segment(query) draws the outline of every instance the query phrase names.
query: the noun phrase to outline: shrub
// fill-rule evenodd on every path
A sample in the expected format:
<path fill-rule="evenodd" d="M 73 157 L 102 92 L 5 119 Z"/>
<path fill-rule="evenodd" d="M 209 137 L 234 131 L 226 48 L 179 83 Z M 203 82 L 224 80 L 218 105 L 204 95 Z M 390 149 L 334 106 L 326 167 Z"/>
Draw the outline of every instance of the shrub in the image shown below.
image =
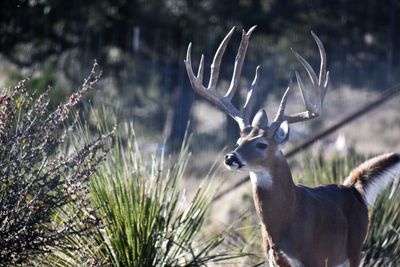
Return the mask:
<path fill-rule="evenodd" d="M 100 75 L 95 64 L 90 74 L 76 93 L 72 94 L 65 103 L 57 106 L 54 111 L 49 110 L 48 90 L 38 96 L 28 93 L 27 86 L 28 79 L 23 80 L 11 89 L 1 91 L 0 96 L 0 235 L 0 263 L 5 264 L 24 263 L 33 256 L 47 252 L 50 247 L 62 247 L 67 245 L 65 239 L 70 236 L 90 231 L 97 222 L 93 209 L 87 209 L 88 180 L 105 156 L 106 142 L 110 134 L 101 136 L 80 148 L 70 151 L 64 147 L 64 143 L 74 130 L 74 123 L 71 119 L 71 113 L 74 106 L 81 101 L 84 94 L 92 90 Z M 65 208 L 69 204 L 74 204 L 75 212 L 63 220 L 54 221 L 54 214 Z"/>

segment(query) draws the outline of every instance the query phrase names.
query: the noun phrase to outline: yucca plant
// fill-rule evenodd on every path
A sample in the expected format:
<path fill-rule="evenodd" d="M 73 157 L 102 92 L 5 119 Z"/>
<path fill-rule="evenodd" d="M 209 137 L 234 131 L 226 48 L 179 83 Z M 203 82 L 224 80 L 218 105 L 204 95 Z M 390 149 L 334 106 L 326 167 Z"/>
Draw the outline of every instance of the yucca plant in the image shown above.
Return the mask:
<path fill-rule="evenodd" d="M 80 250 L 59 250 L 50 257 L 41 260 L 41 264 L 51 262 L 52 266 L 86 266 L 90 265 L 109 266 L 200 266 L 238 256 L 231 253 L 217 253 L 215 249 L 222 241 L 221 235 L 205 239 L 201 232 L 215 190 L 204 184 L 195 193 L 192 199 L 188 202 L 180 184 L 184 176 L 184 172 L 189 159 L 189 155 L 187 141 L 183 144 L 180 152 L 177 156 L 165 158 L 164 153 L 160 152 L 149 157 L 143 156 L 140 148 L 136 142 L 134 133 L 131 126 L 121 126 L 118 132 L 113 149 L 106 163 L 99 168 L 96 175 L 91 184 L 92 192 L 91 199 L 94 206 L 98 207 L 97 213 L 101 219 L 102 225 L 95 234 L 71 239 L 71 244 Z"/>
<path fill-rule="evenodd" d="M 363 248 L 364 253 L 363 262 L 364 266 L 400 266 L 400 206 L 399 185 L 398 180 L 383 194 L 377 200 L 371 215 L 371 223 L 368 237 Z"/>

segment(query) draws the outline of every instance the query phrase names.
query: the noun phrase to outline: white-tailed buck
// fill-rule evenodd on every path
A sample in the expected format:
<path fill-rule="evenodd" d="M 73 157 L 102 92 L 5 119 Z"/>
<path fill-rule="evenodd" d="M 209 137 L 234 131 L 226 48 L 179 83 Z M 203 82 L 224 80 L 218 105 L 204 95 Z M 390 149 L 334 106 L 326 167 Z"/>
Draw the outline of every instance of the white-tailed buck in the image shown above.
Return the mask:
<path fill-rule="evenodd" d="M 191 60 L 191 44 L 189 44 L 185 65 L 194 91 L 229 115 L 238 123 L 240 130 L 240 137 L 237 142 L 237 148 L 225 156 L 225 164 L 229 169 L 249 171 L 253 190 L 254 203 L 259 217 L 262 223 L 262 237 L 267 258 L 272 265 L 317 267 L 334 266 L 359 266 L 362 245 L 366 237 L 368 228 L 368 207 L 372 206 L 378 193 L 389 184 L 400 171 L 400 155 L 394 153 L 386 154 L 370 159 L 352 171 L 342 185 L 326 185 L 313 188 L 294 184 L 288 163 L 280 149 L 289 138 L 289 124 L 312 119 L 320 115 L 328 85 L 329 72 L 326 71 L 326 55 L 322 43 L 313 32 L 312 35 L 318 45 L 321 61 L 319 77 L 308 62 L 297 53 L 293 52 L 295 56 L 305 68 L 311 80 L 313 94 L 304 89 L 302 80 L 297 72 L 295 73 L 306 111 L 290 115 L 285 114 L 285 108 L 291 84 L 287 89 L 283 96 L 274 120 L 270 124 L 264 109 L 259 110 L 251 121 L 250 115 L 254 101 L 254 93 L 261 70 L 257 66 L 255 77 L 242 110 L 238 109 L 230 103 L 237 89 L 250 36 L 256 27 L 252 27 L 246 34 L 244 30 L 236 58 L 231 82 L 227 92 L 223 97 L 216 89 L 222 57 L 235 28 L 230 31 L 221 43 L 214 57 L 211 67 L 210 81 L 206 88 L 203 83 L 204 56 L 201 57 L 197 76 L 193 72 Z"/>

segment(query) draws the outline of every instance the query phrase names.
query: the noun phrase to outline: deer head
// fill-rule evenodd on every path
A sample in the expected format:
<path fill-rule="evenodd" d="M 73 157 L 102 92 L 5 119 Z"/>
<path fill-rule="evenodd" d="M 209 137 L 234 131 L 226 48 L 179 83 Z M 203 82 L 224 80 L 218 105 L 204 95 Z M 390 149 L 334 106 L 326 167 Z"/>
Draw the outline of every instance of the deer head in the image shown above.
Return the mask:
<path fill-rule="evenodd" d="M 298 85 L 306 110 L 297 114 L 285 115 L 285 109 L 288 95 L 292 86 L 291 82 L 285 92 L 282 98 L 276 116 L 270 124 L 265 110 L 261 109 L 257 112 L 253 119 L 250 118 L 254 103 L 254 95 L 260 75 L 260 66 L 257 66 L 254 79 L 248 92 L 245 103 L 241 111 L 232 105 L 231 101 L 237 89 L 250 37 L 256 26 L 254 26 L 246 33 L 243 29 L 241 42 L 236 56 L 232 78 L 227 92 L 223 97 L 216 89 L 220 67 L 221 60 L 228 43 L 234 31 L 235 27 L 224 38 L 215 54 L 211 67 L 210 81 L 206 88 L 203 84 L 204 56 L 202 54 L 200 62 L 197 77 L 193 71 L 191 61 L 191 44 L 189 44 L 185 65 L 193 90 L 230 116 L 237 122 L 240 129 L 240 137 L 237 142 L 237 148 L 233 151 L 225 155 L 225 165 L 230 169 L 239 169 L 243 170 L 256 171 L 260 169 L 265 169 L 266 165 L 273 164 L 275 158 L 280 155 L 280 148 L 289 139 L 289 124 L 312 119 L 320 115 L 322 108 L 324 99 L 327 89 L 329 74 L 326 70 L 326 56 L 324 48 L 318 37 L 312 31 L 311 33 L 318 46 L 321 59 L 320 71 L 318 77 L 308 62 L 301 56 L 297 52 L 293 51 L 294 55 L 305 68 L 311 80 L 313 95 L 305 90 L 302 80 L 297 71 L 295 73 Z"/>

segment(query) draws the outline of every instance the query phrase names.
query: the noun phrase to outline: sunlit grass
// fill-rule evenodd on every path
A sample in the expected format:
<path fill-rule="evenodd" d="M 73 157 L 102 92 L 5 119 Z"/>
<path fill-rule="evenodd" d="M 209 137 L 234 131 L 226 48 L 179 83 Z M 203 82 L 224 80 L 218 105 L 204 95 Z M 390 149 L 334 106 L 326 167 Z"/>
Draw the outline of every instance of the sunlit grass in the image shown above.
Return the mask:
<path fill-rule="evenodd" d="M 91 235 L 71 239 L 71 244 L 78 250 L 57 250 L 49 257 L 40 261 L 55 266 L 85 266 L 89 265 L 110 266 L 198 266 L 229 259 L 241 254 L 215 252 L 223 239 L 220 235 L 205 238 L 201 231 L 210 205 L 215 192 L 207 183 L 207 179 L 196 191 L 192 199 L 188 201 L 180 184 L 183 178 L 190 155 L 187 142 L 183 144 L 180 152 L 174 157 L 165 157 L 163 150 L 149 157 L 141 153 L 142 148 L 136 143 L 134 133 L 131 127 L 127 126 L 117 133 L 114 147 L 108 159 L 99 169 L 95 177 L 91 182 L 91 200 L 94 206 L 98 207 L 97 215 L 101 218 L 102 225 Z"/>

